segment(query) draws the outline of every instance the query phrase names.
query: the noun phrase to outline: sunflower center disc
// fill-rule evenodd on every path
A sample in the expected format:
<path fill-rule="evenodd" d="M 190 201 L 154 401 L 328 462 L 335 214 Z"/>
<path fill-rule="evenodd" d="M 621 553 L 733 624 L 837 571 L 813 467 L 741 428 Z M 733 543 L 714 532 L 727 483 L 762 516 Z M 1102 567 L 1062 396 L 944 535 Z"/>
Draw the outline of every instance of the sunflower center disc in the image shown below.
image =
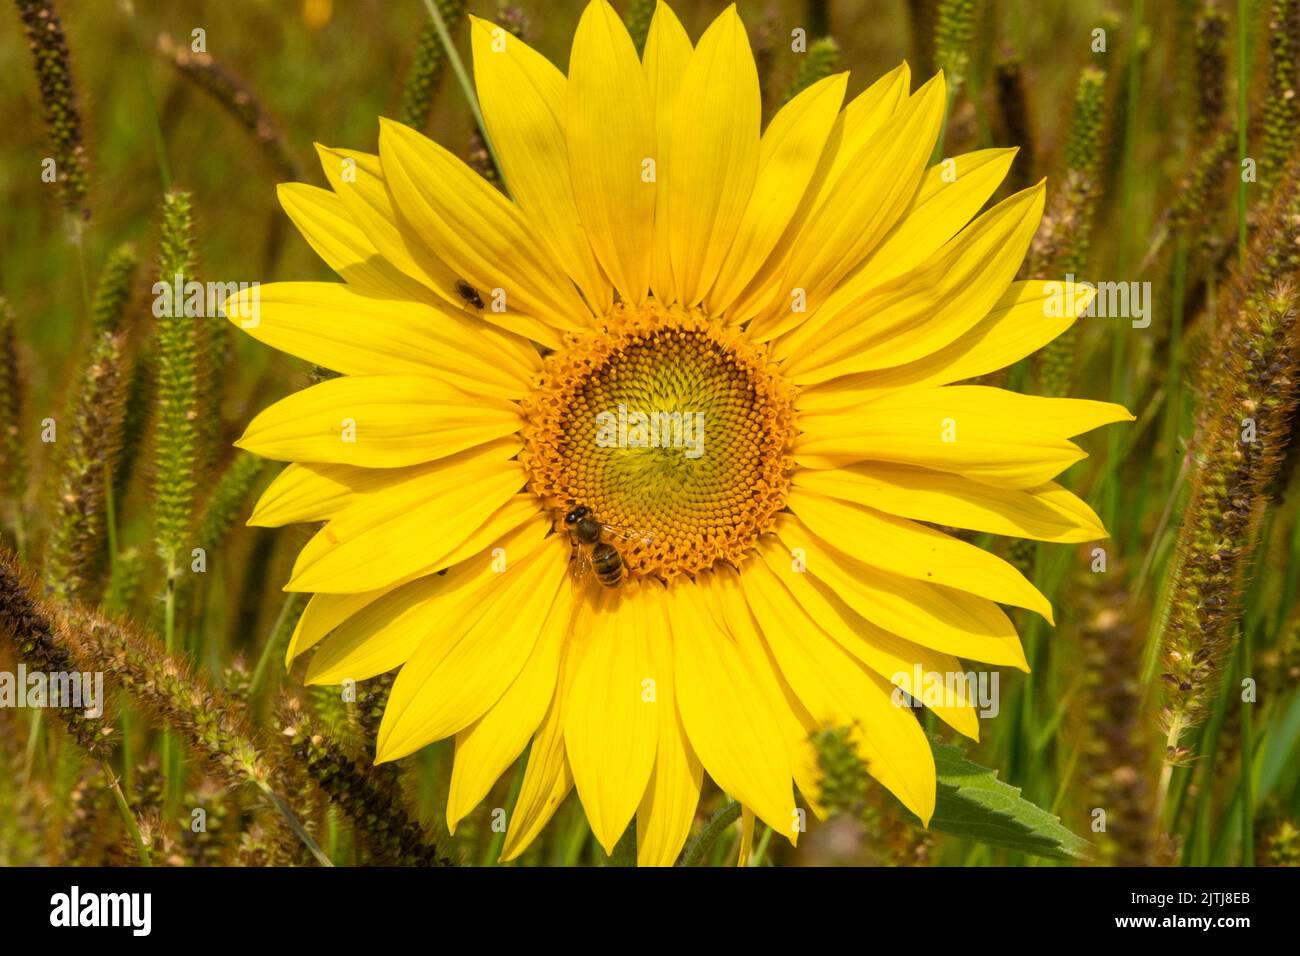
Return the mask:
<path fill-rule="evenodd" d="M 720 560 L 737 564 L 783 506 L 792 464 L 787 450 L 793 438 L 793 393 L 767 362 L 765 353 L 701 314 L 651 302 L 638 309 L 617 306 L 599 330 L 569 337 L 565 347 L 547 357 L 538 385 L 524 405 L 526 449 L 520 455 L 530 474 L 530 488 L 557 512 L 557 530 L 561 530 L 564 510 L 585 504 L 600 521 L 627 532 L 628 538 L 611 537 L 631 575 L 654 575 L 664 579 L 709 568 Z"/>

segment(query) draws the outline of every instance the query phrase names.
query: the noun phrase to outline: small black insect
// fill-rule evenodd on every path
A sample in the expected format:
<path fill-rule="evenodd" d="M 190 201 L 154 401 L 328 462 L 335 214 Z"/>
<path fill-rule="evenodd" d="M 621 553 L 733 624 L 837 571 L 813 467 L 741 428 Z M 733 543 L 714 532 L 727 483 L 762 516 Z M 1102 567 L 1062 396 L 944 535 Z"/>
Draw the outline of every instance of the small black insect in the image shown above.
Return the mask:
<path fill-rule="evenodd" d="M 457 280 L 455 287 L 457 294 L 468 304 L 478 310 L 484 309 L 484 304 L 477 290 L 473 287 L 463 280 Z"/>

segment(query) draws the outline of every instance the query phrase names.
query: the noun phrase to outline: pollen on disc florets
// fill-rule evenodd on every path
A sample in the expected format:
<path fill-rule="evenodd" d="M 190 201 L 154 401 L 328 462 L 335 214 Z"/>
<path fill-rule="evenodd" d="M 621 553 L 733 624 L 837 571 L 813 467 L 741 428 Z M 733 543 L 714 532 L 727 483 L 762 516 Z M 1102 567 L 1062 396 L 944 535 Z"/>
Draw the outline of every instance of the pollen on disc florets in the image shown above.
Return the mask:
<path fill-rule="evenodd" d="M 767 360 L 764 347 L 747 342 L 738 331 L 695 311 L 651 302 L 639 308 L 618 305 L 595 330 L 569 335 L 564 346 L 547 357 L 533 393 L 525 402 L 525 448 L 520 457 L 529 471 L 531 490 L 558 512 L 585 504 L 602 523 L 636 532 L 631 538 L 614 539 L 632 576 L 692 574 L 725 560 L 737 566 L 759 536 L 771 528 L 774 515 L 784 506 L 792 463 L 788 449 L 794 437 L 793 392 Z"/>

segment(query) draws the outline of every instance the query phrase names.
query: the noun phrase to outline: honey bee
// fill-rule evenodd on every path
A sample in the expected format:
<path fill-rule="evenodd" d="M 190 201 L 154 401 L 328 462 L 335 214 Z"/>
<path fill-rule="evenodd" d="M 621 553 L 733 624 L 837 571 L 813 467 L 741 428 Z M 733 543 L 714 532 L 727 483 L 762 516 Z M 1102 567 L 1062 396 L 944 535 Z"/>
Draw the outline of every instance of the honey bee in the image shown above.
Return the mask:
<path fill-rule="evenodd" d="M 468 283 L 463 280 L 457 280 L 455 290 L 460 297 L 469 305 L 475 309 L 480 311 L 484 308 L 484 304 L 478 291 Z"/>
<path fill-rule="evenodd" d="M 620 528 L 600 522 L 585 505 L 573 506 L 565 515 L 564 522 L 574 548 L 574 556 L 571 571 L 575 585 L 579 584 L 589 572 L 594 571 L 601 585 L 610 588 L 618 587 L 625 577 L 625 565 L 621 554 L 613 544 L 603 539 L 607 536 L 630 540 L 651 541 L 653 536 L 645 532 Z"/>

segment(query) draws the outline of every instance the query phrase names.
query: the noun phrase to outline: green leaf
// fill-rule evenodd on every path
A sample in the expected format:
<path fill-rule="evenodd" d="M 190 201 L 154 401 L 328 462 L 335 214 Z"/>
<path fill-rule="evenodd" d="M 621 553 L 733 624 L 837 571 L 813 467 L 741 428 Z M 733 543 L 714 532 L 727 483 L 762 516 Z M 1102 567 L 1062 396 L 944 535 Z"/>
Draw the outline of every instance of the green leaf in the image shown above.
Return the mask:
<path fill-rule="evenodd" d="M 1092 845 L 1063 826 L 1057 817 L 1023 798 L 1019 789 L 999 780 L 995 771 L 969 761 L 963 750 L 931 737 L 938 782 L 935 811 L 930 822 L 930 829 L 1043 857 L 1077 861 L 1090 859 L 1093 855 Z"/>

